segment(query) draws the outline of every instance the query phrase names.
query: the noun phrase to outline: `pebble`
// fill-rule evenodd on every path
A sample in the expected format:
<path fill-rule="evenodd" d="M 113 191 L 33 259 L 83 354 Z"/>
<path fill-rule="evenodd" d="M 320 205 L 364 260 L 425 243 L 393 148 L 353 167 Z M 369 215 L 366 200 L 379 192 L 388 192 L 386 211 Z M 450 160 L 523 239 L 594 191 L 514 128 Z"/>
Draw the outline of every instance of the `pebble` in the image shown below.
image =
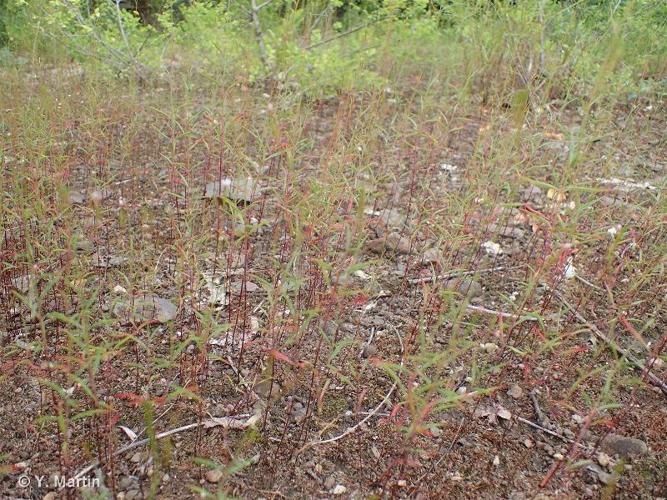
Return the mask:
<path fill-rule="evenodd" d="M 523 441 L 524 446 L 527 448 L 531 448 L 535 445 L 534 444 L 531 439 L 527 438 Z"/>
<path fill-rule="evenodd" d="M 512 397 L 512 398 L 517 399 L 521 398 L 523 395 L 523 391 L 521 387 L 517 384 L 515 384 L 508 390 L 507 394 Z"/>
<path fill-rule="evenodd" d="M 601 468 L 594 464 L 590 464 L 587 468 L 595 474 L 600 483 L 607 485 L 612 479 L 612 475 L 602 470 Z"/>
<path fill-rule="evenodd" d="M 490 354 L 491 354 L 495 352 L 500 348 L 494 343 L 482 343 L 481 345 L 480 343 L 480 348 L 484 351 Z"/>
<path fill-rule="evenodd" d="M 87 197 L 85 194 L 77 191 L 71 191 L 69 194 L 68 199 L 71 204 L 82 205 L 80 204 L 85 204 Z"/>
<path fill-rule="evenodd" d="M 118 484 L 118 488 L 122 490 L 126 490 L 130 488 L 132 485 L 133 481 L 131 477 L 127 476 L 123 476 L 120 480 Z"/>
<path fill-rule="evenodd" d="M 375 253 L 381 254 L 388 250 L 400 254 L 411 254 L 412 246 L 410 240 L 397 233 L 393 232 L 384 237 L 381 237 L 367 242 L 366 245 L 369 250 Z"/>
<path fill-rule="evenodd" d="M 55 492 L 48 492 L 43 498 L 43 500 L 56 500 L 57 497 Z"/>
<path fill-rule="evenodd" d="M 468 279 L 450 279 L 445 283 L 445 287 L 450 290 L 456 291 L 462 295 L 472 298 L 478 297 L 482 295 L 482 287 L 480 283 L 474 280 Z"/>
<path fill-rule="evenodd" d="M 642 456 L 648 453 L 648 447 L 646 443 L 639 439 L 624 436 L 612 433 L 606 436 L 603 440 L 601 444 L 602 449 L 608 453 L 617 454 L 622 457 L 627 458 Z"/>
<path fill-rule="evenodd" d="M 538 187 L 534 185 L 530 185 L 532 186 L 528 186 L 522 191 L 521 196 L 524 201 L 539 201 L 542 195 L 542 190 Z"/>
<path fill-rule="evenodd" d="M 603 452 L 599 452 L 597 456 L 597 460 L 599 464 L 603 467 L 605 467 L 609 465 L 611 460 L 610 461 L 610 457 L 607 454 Z"/>
<path fill-rule="evenodd" d="M 525 231 L 519 228 L 514 227 L 505 225 L 490 224 L 488 227 L 488 231 L 495 234 L 498 234 L 504 237 L 520 239 L 525 235 Z"/>
<path fill-rule="evenodd" d="M 380 221 L 384 224 L 393 227 L 400 227 L 404 225 L 406 221 L 406 217 L 399 212 L 398 210 L 394 209 L 384 209 L 379 211 L 376 215 L 379 216 Z"/>
<path fill-rule="evenodd" d="M 367 358 L 375 356 L 377 354 L 378 350 L 376 346 L 372 344 L 368 345 L 365 345 L 362 351 L 362 357 Z"/>
<path fill-rule="evenodd" d="M 222 479 L 223 475 L 223 471 L 218 469 L 213 469 L 208 471 L 207 470 L 206 477 L 205 475 L 207 481 L 211 483 L 217 483 Z"/>
<path fill-rule="evenodd" d="M 101 191 L 97 190 L 95 190 L 90 194 L 90 198 L 91 202 L 95 205 L 99 205 L 105 198 L 105 193 Z"/>
<path fill-rule="evenodd" d="M 422 256 L 422 264 L 440 264 L 444 261 L 442 254 L 436 249 L 432 248 L 425 251 Z"/>
<path fill-rule="evenodd" d="M 332 474 L 325 479 L 324 485 L 327 490 L 331 490 L 334 486 L 336 484 L 336 480 L 334 476 Z"/>
<path fill-rule="evenodd" d="M 334 495 L 342 495 L 346 493 L 347 492 L 347 488 L 343 485 L 339 484 L 333 488 L 332 493 Z"/>
<path fill-rule="evenodd" d="M 82 239 L 77 241 L 75 245 L 75 249 L 77 252 L 88 253 L 92 253 L 94 250 L 94 246 L 92 242 L 88 240 L 84 239 Z"/>

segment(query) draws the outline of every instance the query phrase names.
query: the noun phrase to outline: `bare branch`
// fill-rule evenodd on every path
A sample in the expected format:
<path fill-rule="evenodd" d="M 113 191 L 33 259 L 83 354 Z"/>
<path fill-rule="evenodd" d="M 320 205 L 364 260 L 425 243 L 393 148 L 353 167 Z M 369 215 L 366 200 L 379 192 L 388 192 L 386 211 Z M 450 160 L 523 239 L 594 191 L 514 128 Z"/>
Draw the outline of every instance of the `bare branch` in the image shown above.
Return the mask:
<path fill-rule="evenodd" d="M 264 35 L 261 24 L 261 21 L 259 17 L 259 10 L 270 2 L 271 0 L 266 1 L 258 7 L 256 1 L 257 0 L 251 0 L 252 13 L 251 12 L 257 43 L 259 48 L 260 56 L 263 65 L 268 72 L 271 73 L 273 69 L 269 59 L 264 39 Z"/>
<path fill-rule="evenodd" d="M 354 33 L 370 26 L 378 23 L 386 19 L 385 17 L 381 17 L 350 29 L 346 31 L 333 36 L 315 43 L 305 48 L 305 50 L 311 50 L 326 44 Z"/>

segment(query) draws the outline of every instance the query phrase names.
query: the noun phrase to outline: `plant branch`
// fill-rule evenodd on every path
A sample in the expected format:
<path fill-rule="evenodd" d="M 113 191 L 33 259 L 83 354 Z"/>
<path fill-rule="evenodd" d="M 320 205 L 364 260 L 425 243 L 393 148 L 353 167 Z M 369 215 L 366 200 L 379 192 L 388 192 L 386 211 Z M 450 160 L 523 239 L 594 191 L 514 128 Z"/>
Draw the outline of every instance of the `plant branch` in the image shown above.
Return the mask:
<path fill-rule="evenodd" d="M 304 49 L 308 51 L 347 36 L 368 27 L 378 23 L 388 18 L 385 17 L 381 17 L 350 29 L 344 32 L 337 34 L 333 36 L 310 45 Z"/>
<path fill-rule="evenodd" d="M 273 0 L 267 0 L 258 6 L 255 0 L 251 0 L 251 8 L 252 6 L 251 14 L 257 42 L 262 63 L 266 70 L 271 73 L 273 69 L 272 65 L 269 59 L 264 38 L 259 12 L 263 7 L 269 4 Z"/>

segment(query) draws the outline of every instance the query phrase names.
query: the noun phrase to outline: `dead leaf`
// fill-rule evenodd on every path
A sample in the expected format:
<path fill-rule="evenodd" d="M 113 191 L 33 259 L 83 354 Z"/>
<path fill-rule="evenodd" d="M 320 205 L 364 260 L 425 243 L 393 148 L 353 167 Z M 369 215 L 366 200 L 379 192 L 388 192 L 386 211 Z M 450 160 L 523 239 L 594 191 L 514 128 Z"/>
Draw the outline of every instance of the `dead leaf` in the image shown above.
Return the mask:
<path fill-rule="evenodd" d="M 548 198 L 560 203 L 564 202 L 567 198 L 566 194 L 563 191 L 552 188 L 550 188 L 547 192 L 547 198 Z"/>
<path fill-rule="evenodd" d="M 133 430 L 126 426 L 121 425 L 117 426 L 127 435 L 131 442 L 133 442 L 137 439 L 137 435 Z"/>
<path fill-rule="evenodd" d="M 257 181 L 248 175 L 247 177 L 238 177 L 234 179 L 226 178 L 208 183 L 205 190 L 205 197 L 209 199 L 214 199 L 227 198 L 238 203 L 250 203 L 261 194 L 263 190 Z"/>

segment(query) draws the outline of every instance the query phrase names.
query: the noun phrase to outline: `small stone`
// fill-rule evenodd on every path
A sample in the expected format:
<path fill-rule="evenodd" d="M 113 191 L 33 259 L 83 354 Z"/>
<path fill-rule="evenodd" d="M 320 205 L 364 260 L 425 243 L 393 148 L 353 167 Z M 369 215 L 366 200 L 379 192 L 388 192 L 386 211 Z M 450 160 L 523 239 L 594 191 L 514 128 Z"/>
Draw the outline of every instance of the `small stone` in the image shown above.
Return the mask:
<path fill-rule="evenodd" d="M 99 205 L 105 198 L 105 193 L 99 190 L 94 190 L 90 195 L 90 199 L 94 206 L 95 205 Z"/>
<path fill-rule="evenodd" d="M 510 420 L 512 416 L 511 412 L 508 410 L 504 408 L 500 407 L 497 411 L 496 415 L 500 418 L 504 420 Z"/>
<path fill-rule="evenodd" d="M 211 483 L 217 483 L 222 479 L 223 475 L 223 471 L 218 469 L 214 469 L 207 471 L 207 472 L 205 476 L 207 481 Z"/>
<path fill-rule="evenodd" d="M 130 488 L 131 487 L 133 483 L 133 479 L 131 477 L 127 476 L 123 476 L 118 483 L 118 488 L 122 490 L 126 490 Z"/>
<path fill-rule="evenodd" d="M 134 463 L 139 463 L 141 460 L 141 455 L 139 452 L 135 452 L 137 453 L 133 454 L 130 460 Z"/>
<path fill-rule="evenodd" d="M 515 384 L 507 391 L 508 395 L 515 399 L 520 399 L 523 395 L 523 391 L 521 387 L 517 384 Z"/>
<path fill-rule="evenodd" d="M 394 252 L 400 254 L 411 254 L 412 246 L 410 240 L 393 231 L 386 236 L 371 240 L 366 243 L 367 248 L 374 253 L 381 254 L 387 251 Z"/>
<path fill-rule="evenodd" d="M 491 354 L 495 353 L 499 348 L 495 343 L 482 343 L 481 345 L 480 343 L 480 348 L 485 352 Z"/>
<path fill-rule="evenodd" d="M 395 227 L 399 228 L 405 224 L 406 217 L 400 213 L 397 209 L 394 208 L 390 209 L 384 209 L 377 212 L 376 213 L 381 223 L 388 226 Z"/>
<path fill-rule="evenodd" d="M 125 265 L 129 260 L 128 258 L 123 256 L 110 255 L 104 255 L 98 252 L 92 255 L 92 262 L 93 266 L 101 268 L 107 268 Z"/>
<path fill-rule="evenodd" d="M 371 279 L 371 276 L 364 272 L 364 271 L 360 269 L 355 271 L 354 270 L 353 275 L 356 277 L 364 281 Z"/>
<path fill-rule="evenodd" d="M 75 249 L 77 252 L 86 253 L 91 253 L 94 251 L 94 247 L 93 243 L 89 240 L 85 239 L 81 239 L 76 241 L 75 245 Z"/>
<path fill-rule="evenodd" d="M 556 460 L 562 461 L 565 458 L 563 454 L 559 453 L 554 453 L 553 456 Z"/>
<path fill-rule="evenodd" d="M 599 452 L 597 455 L 597 460 L 599 464 L 603 467 L 607 467 L 610 463 L 610 458 L 607 454 L 603 452 Z"/>
<path fill-rule="evenodd" d="M 436 249 L 430 248 L 423 253 L 421 260 L 423 265 L 434 264 L 442 264 L 443 260 L 442 254 Z"/>
<path fill-rule="evenodd" d="M 362 357 L 367 358 L 375 356 L 377 354 L 378 350 L 376 346 L 372 344 L 368 345 L 365 345 L 362 351 Z"/>
<path fill-rule="evenodd" d="M 534 444 L 531 439 L 527 438 L 523 441 L 524 446 L 527 448 L 531 448 L 535 445 Z"/>
<path fill-rule="evenodd" d="M 87 199 L 86 195 L 80 192 L 76 191 L 71 191 L 69 194 L 68 199 L 70 203 L 76 205 L 80 205 L 85 204 Z"/>
<path fill-rule="evenodd" d="M 609 453 L 618 455 L 624 458 L 628 458 L 642 456 L 648 453 L 648 447 L 645 442 L 639 439 L 624 436 L 612 433 L 606 436 L 603 440 L 601 444 L 602 449 Z"/>
<path fill-rule="evenodd" d="M 525 231 L 521 229 L 512 226 L 504 225 L 490 224 L 487 228 L 489 232 L 508 238 L 520 239 L 525 235 Z"/>
<path fill-rule="evenodd" d="M 656 369 L 661 369 L 665 366 L 665 362 L 660 358 L 652 358 L 650 359 L 649 359 L 647 364 L 653 368 Z"/>
<path fill-rule="evenodd" d="M 482 295 L 482 287 L 479 282 L 469 279 L 458 279 L 454 278 L 456 279 L 451 279 L 446 282 L 445 286 L 447 289 L 455 291 L 466 297 L 471 298 L 478 297 Z"/>
<path fill-rule="evenodd" d="M 347 492 L 347 488 L 343 485 L 339 484 L 333 488 L 332 493 L 334 495 L 342 495 L 346 493 Z"/>
<path fill-rule="evenodd" d="M 612 475 L 602 470 L 601 468 L 594 464 L 590 464 L 587 468 L 594 473 L 600 483 L 605 484 L 609 484 L 612 479 Z"/>
<path fill-rule="evenodd" d="M 500 464 L 500 459 L 498 455 L 495 455 L 492 463 L 493 463 L 494 466 L 499 466 Z"/>
<path fill-rule="evenodd" d="M 43 500 L 56 500 L 57 497 L 55 492 L 50 492 L 45 495 L 44 494 Z"/>
<path fill-rule="evenodd" d="M 492 256 L 496 256 L 504 252 L 503 251 L 501 247 L 498 243 L 488 240 L 481 245 L 487 254 L 488 255 Z"/>
<path fill-rule="evenodd" d="M 542 190 L 536 186 L 532 185 L 526 187 L 521 194 L 523 201 L 539 201 L 542 195 Z"/>
<path fill-rule="evenodd" d="M 407 481 L 403 479 L 398 481 L 397 482 L 397 486 L 402 487 L 406 487 L 407 485 Z"/>
<path fill-rule="evenodd" d="M 336 484 L 336 480 L 334 476 L 332 474 L 325 479 L 324 486 L 327 490 L 331 490 L 335 485 Z"/>

